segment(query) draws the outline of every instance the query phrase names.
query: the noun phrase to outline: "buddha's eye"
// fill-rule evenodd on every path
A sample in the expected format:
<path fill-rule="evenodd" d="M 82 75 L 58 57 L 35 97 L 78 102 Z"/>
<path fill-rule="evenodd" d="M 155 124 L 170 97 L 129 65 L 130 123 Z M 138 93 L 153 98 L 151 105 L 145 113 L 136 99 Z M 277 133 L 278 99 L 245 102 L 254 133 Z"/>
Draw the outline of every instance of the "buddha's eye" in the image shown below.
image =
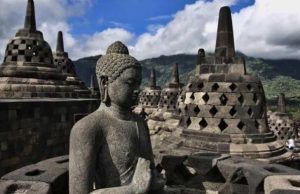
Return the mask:
<path fill-rule="evenodd" d="M 132 79 L 130 79 L 125 82 L 130 85 L 135 83 L 136 81 Z"/>

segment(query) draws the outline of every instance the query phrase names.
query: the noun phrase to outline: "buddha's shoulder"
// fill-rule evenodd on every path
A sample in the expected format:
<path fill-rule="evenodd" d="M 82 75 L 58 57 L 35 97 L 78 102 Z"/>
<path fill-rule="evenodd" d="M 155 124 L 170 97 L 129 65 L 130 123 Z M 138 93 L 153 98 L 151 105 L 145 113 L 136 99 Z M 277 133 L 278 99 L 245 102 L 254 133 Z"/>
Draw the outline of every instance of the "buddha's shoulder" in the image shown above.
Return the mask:
<path fill-rule="evenodd" d="M 102 111 L 97 110 L 90 114 L 86 116 L 80 120 L 76 123 L 75 124 L 72 129 L 71 134 L 76 135 L 82 135 L 83 133 L 86 135 L 94 135 L 103 129 L 103 123 L 106 119 L 107 118 L 106 114 Z"/>
<path fill-rule="evenodd" d="M 143 118 L 139 115 L 135 113 L 133 113 L 133 117 L 135 121 L 136 120 L 138 122 L 142 123 L 146 123 L 145 119 Z"/>

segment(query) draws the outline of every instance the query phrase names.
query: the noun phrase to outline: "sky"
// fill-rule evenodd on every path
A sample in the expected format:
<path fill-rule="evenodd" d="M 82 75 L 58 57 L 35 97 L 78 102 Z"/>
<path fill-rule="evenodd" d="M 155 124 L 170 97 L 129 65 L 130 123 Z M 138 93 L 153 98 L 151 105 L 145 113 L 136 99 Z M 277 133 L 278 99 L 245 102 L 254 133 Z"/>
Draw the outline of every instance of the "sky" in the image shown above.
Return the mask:
<path fill-rule="evenodd" d="M 65 49 L 73 60 L 89 56 L 104 54 L 108 46 L 115 41 L 119 40 L 128 45 L 131 55 L 141 60 L 147 58 L 183 53 L 196 54 L 199 48 L 203 48 L 209 52 L 213 52 L 215 47 L 218 13 L 221 6 L 231 6 L 236 49 L 249 56 L 272 59 L 300 59 L 300 13 L 298 9 L 300 5 L 300 0 L 35 0 L 37 27 L 44 35 L 45 40 L 50 43 L 52 49 L 56 49 L 56 37 L 59 30 L 64 31 Z M 2 60 L 8 40 L 14 36 L 17 30 L 23 26 L 27 0 L 0 0 L 1 4 L 0 11 L 0 60 Z"/>

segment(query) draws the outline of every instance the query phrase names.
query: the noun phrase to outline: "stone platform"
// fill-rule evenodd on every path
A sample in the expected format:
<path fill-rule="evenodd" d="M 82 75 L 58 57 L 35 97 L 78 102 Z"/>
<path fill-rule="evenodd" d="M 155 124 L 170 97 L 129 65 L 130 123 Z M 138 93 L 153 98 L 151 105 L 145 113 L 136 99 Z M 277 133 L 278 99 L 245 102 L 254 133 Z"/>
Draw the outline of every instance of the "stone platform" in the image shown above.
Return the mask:
<path fill-rule="evenodd" d="M 167 183 L 164 190 L 164 194 L 191 194 L 212 193 L 227 194 L 238 193 L 261 194 L 265 193 L 272 194 L 282 194 L 299 193 L 300 171 L 277 164 L 266 164 L 266 163 L 239 157 L 231 157 L 227 155 L 215 154 L 200 153 L 192 155 L 167 155 L 163 157 L 157 165 L 157 167 L 165 176 Z M 68 156 L 62 156 L 60 157 L 52 158 L 38 163 L 23 167 L 17 170 L 4 175 L 0 180 L 0 193 L 6 193 L 12 192 L 16 193 L 20 192 L 46 194 L 68 194 Z"/>

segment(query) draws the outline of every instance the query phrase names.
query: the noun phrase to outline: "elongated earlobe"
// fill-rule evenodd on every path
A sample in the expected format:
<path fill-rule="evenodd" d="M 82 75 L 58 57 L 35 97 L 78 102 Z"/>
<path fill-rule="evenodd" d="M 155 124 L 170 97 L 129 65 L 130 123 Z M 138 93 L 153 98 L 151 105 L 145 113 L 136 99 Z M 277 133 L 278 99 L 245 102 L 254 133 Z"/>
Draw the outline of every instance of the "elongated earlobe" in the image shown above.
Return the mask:
<path fill-rule="evenodd" d="M 106 83 L 104 86 L 104 95 L 103 102 L 106 103 L 107 103 L 108 99 L 108 87 Z"/>
<path fill-rule="evenodd" d="M 108 77 L 106 76 L 100 76 L 100 88 L 101 98 L 101 102 L 106 103 L 108 102 Z"/>

